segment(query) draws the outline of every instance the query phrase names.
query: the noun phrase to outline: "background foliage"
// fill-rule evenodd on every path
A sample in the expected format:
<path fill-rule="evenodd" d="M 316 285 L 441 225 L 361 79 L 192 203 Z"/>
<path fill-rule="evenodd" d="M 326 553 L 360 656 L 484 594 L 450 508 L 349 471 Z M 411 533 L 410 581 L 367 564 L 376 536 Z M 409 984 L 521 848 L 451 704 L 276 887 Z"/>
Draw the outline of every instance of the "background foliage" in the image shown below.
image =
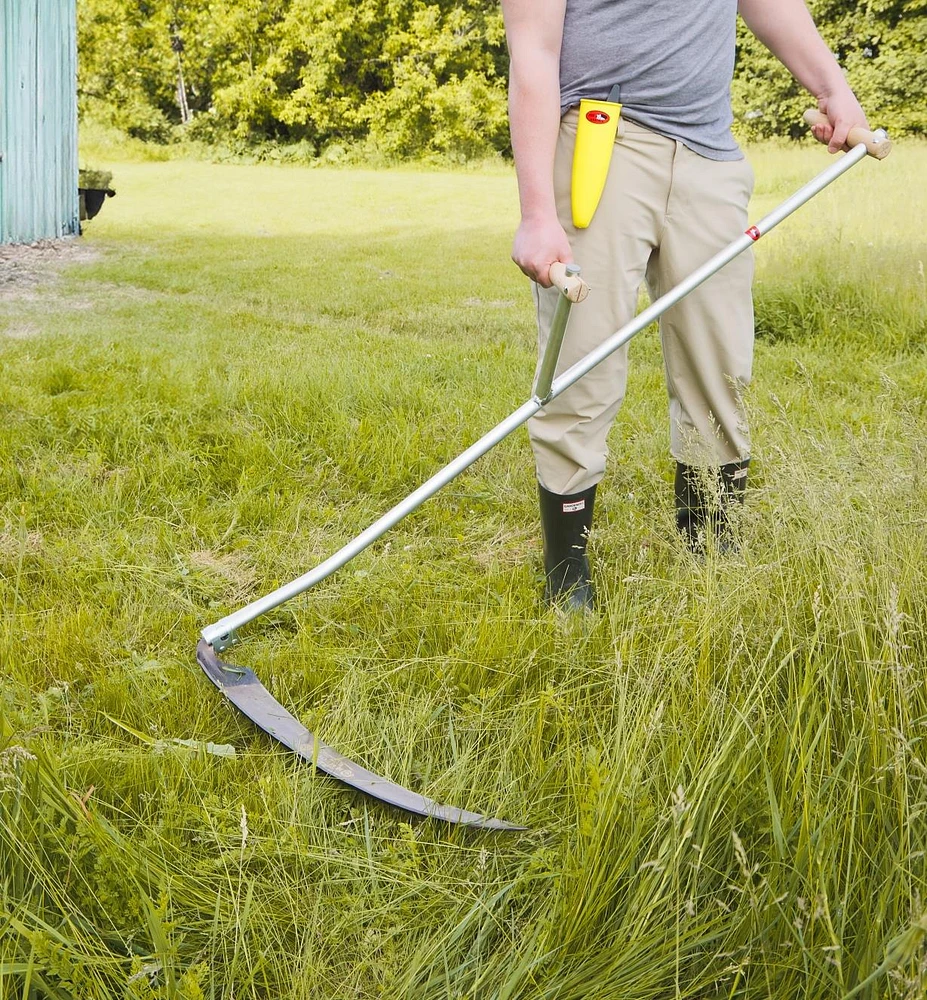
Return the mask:
<path fill-rule="evenodd" d="M 924 80 L 927 75 L 927 4 L 922 0 L 810 0 L 809 6 L 824 37 L 844 69 L 873 126 L 886 127 L 894 136 L 927 132 L 927 106 L 924 99 Z M 738 44 L 738 62 L 732 92 L 737 127 L 745 139 L 804 133 L 800 115 L 808 104 L 808 97 L 790 75 L 741 23 Z"/>
<path fill-rule="evenodd" d="M 80 92 L 82 115 L 117 127 L 134 137 L 162 142 L 181 137 L 248 147 L 269 143 L 300 144 L 306 159 L 325 149 L 333 160 L 357 143 L 390 158 L 438 155 L 460 159 L 510 151 L 505 112 L 507 59 L 502 16 L 496 0 L 79 0 Z M 812 11 L 873 120 L 897 133 L 923 133 L 927 127 L 922 81 L 927 75 L 927 4 L 922 0 L 811 0 Z M 741 24 L 738 67 L 733 91 L 737 128 L 746 139 L 792 133 L 808 100 L 786 72 Z M 177 86 L 181 71 L 191 117 L 185 123 Z"/>
<path fill-rule="evenodd" d="M 176 92 L 180 63 L 193 118 L 183 131 L 190 138 L 253 144 L 273 140 L 306 144 L 308 153 L 334 144 L 366 141 L 385 155 L 409 157 L 432 153 L 472 157 L 507 148 L 505 73 L 507 58 L 499 5 L 479 0 L 219 0 L 82 0 L 79 9 L 81 68 L 80 94 L 83 114 L 114 124 L 135 137 L 166 141 L 181 121 Z"/>

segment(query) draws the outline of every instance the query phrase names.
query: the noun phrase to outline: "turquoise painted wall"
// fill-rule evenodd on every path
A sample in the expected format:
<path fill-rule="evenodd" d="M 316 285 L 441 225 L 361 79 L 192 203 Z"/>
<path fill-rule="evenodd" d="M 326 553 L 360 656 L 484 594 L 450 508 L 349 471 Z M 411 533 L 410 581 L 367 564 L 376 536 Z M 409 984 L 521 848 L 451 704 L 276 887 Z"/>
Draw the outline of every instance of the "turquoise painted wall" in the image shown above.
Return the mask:
<path fill-rule="evenodd" d="M 0 0 L 0 193 L 0 243 L 17 243 L 77 234 L 79 226 L 76 79 L 76 0 Z"/>

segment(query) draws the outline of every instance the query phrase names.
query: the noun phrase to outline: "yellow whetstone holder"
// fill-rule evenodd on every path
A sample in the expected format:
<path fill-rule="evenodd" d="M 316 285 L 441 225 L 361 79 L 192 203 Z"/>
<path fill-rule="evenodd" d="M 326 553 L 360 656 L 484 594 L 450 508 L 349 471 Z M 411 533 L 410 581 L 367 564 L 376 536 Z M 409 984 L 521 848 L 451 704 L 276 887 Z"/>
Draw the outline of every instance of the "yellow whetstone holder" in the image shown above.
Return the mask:
<path fill-rule="evenodd" d="M 572 167 L 571 198 L 573 223 L 576 228 L 588 228 L 598 205 L 605 185 L 618 127 L 621 109 L 620 88 L 616 83 L 611 89 L 606 100 L 581 99 L 579 110 L 579 115 Z"/>

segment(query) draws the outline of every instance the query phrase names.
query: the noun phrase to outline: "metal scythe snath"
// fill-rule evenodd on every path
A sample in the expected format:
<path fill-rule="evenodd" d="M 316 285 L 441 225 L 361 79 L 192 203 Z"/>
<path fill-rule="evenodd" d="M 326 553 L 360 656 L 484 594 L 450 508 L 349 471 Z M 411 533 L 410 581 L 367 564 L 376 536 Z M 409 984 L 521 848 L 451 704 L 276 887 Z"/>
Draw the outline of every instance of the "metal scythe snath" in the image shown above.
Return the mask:
<path fill-rule="evenodd" d="M 548 343 L 530 399 L 332 556 L 307 573 L 202 630 L 196 654 L 203 671 L 235 706 L 260 728 L 321 771 L 366 794 L 415 814 L 488 830 L 524 830 L 522 826 L 436 802 L 369 771 L 322 743 L 272 696 L 252 670 L 222 661 L 218 654 L 237 642 L 239 629 L 319 583 L 351 560 L 553 400 L 705 281 L 868 155 L 882 160 L 892 148 L 884 129 L 873 133 L 856 128 L 849 133 L 849 151 L 684 280 L 558 377 L 554 377 L 572 303 L 584 300 L 588 291 L 576 265 L 553 264 L 549 275 L 560 293 Z M 803 116 L 809 125 L 828 122 L 826 117 L 813 110 Z"/>

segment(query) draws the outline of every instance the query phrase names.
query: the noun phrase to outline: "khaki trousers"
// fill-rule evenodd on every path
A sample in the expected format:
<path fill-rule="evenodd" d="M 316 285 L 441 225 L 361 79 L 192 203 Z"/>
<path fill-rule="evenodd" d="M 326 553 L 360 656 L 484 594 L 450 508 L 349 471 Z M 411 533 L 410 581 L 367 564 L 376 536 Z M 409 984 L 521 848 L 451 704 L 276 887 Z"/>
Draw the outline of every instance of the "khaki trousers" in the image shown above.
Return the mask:
<path fill-rule="evenodd" d="M 630 120 L 621 122 L 602 199 L 589 228 L 577 231 L 571 222 L 570 183 L 577 114 L 573 109 L 562 120 L 555 160 L 555 185 L 559 216 L 591 291 L 586 301 L 573 308 L 558 367 L 560 374 L 634 317 L 641 283 L 647 283 L 652 300 L 665 293 L 745 231 L 754 175 L 747 161 L 713 161 Z M 749 438 L 741 394 L 751 378 L 753 347 L 752 252 L 748 250 L 662 316 L 660 328 L 670 415 L 670 451 L 677 460 L 686 464 L 716 466 L 749 458 Z M 626 392 L 627 346 L 618 350 L 528 422 L 540 485 L 557 494 L 571 494 L 590 488 L 603 477 L 607 454 L 606 438 Z M 535 286 L 540 353 L 544 348 L 559 292 Z"/>

